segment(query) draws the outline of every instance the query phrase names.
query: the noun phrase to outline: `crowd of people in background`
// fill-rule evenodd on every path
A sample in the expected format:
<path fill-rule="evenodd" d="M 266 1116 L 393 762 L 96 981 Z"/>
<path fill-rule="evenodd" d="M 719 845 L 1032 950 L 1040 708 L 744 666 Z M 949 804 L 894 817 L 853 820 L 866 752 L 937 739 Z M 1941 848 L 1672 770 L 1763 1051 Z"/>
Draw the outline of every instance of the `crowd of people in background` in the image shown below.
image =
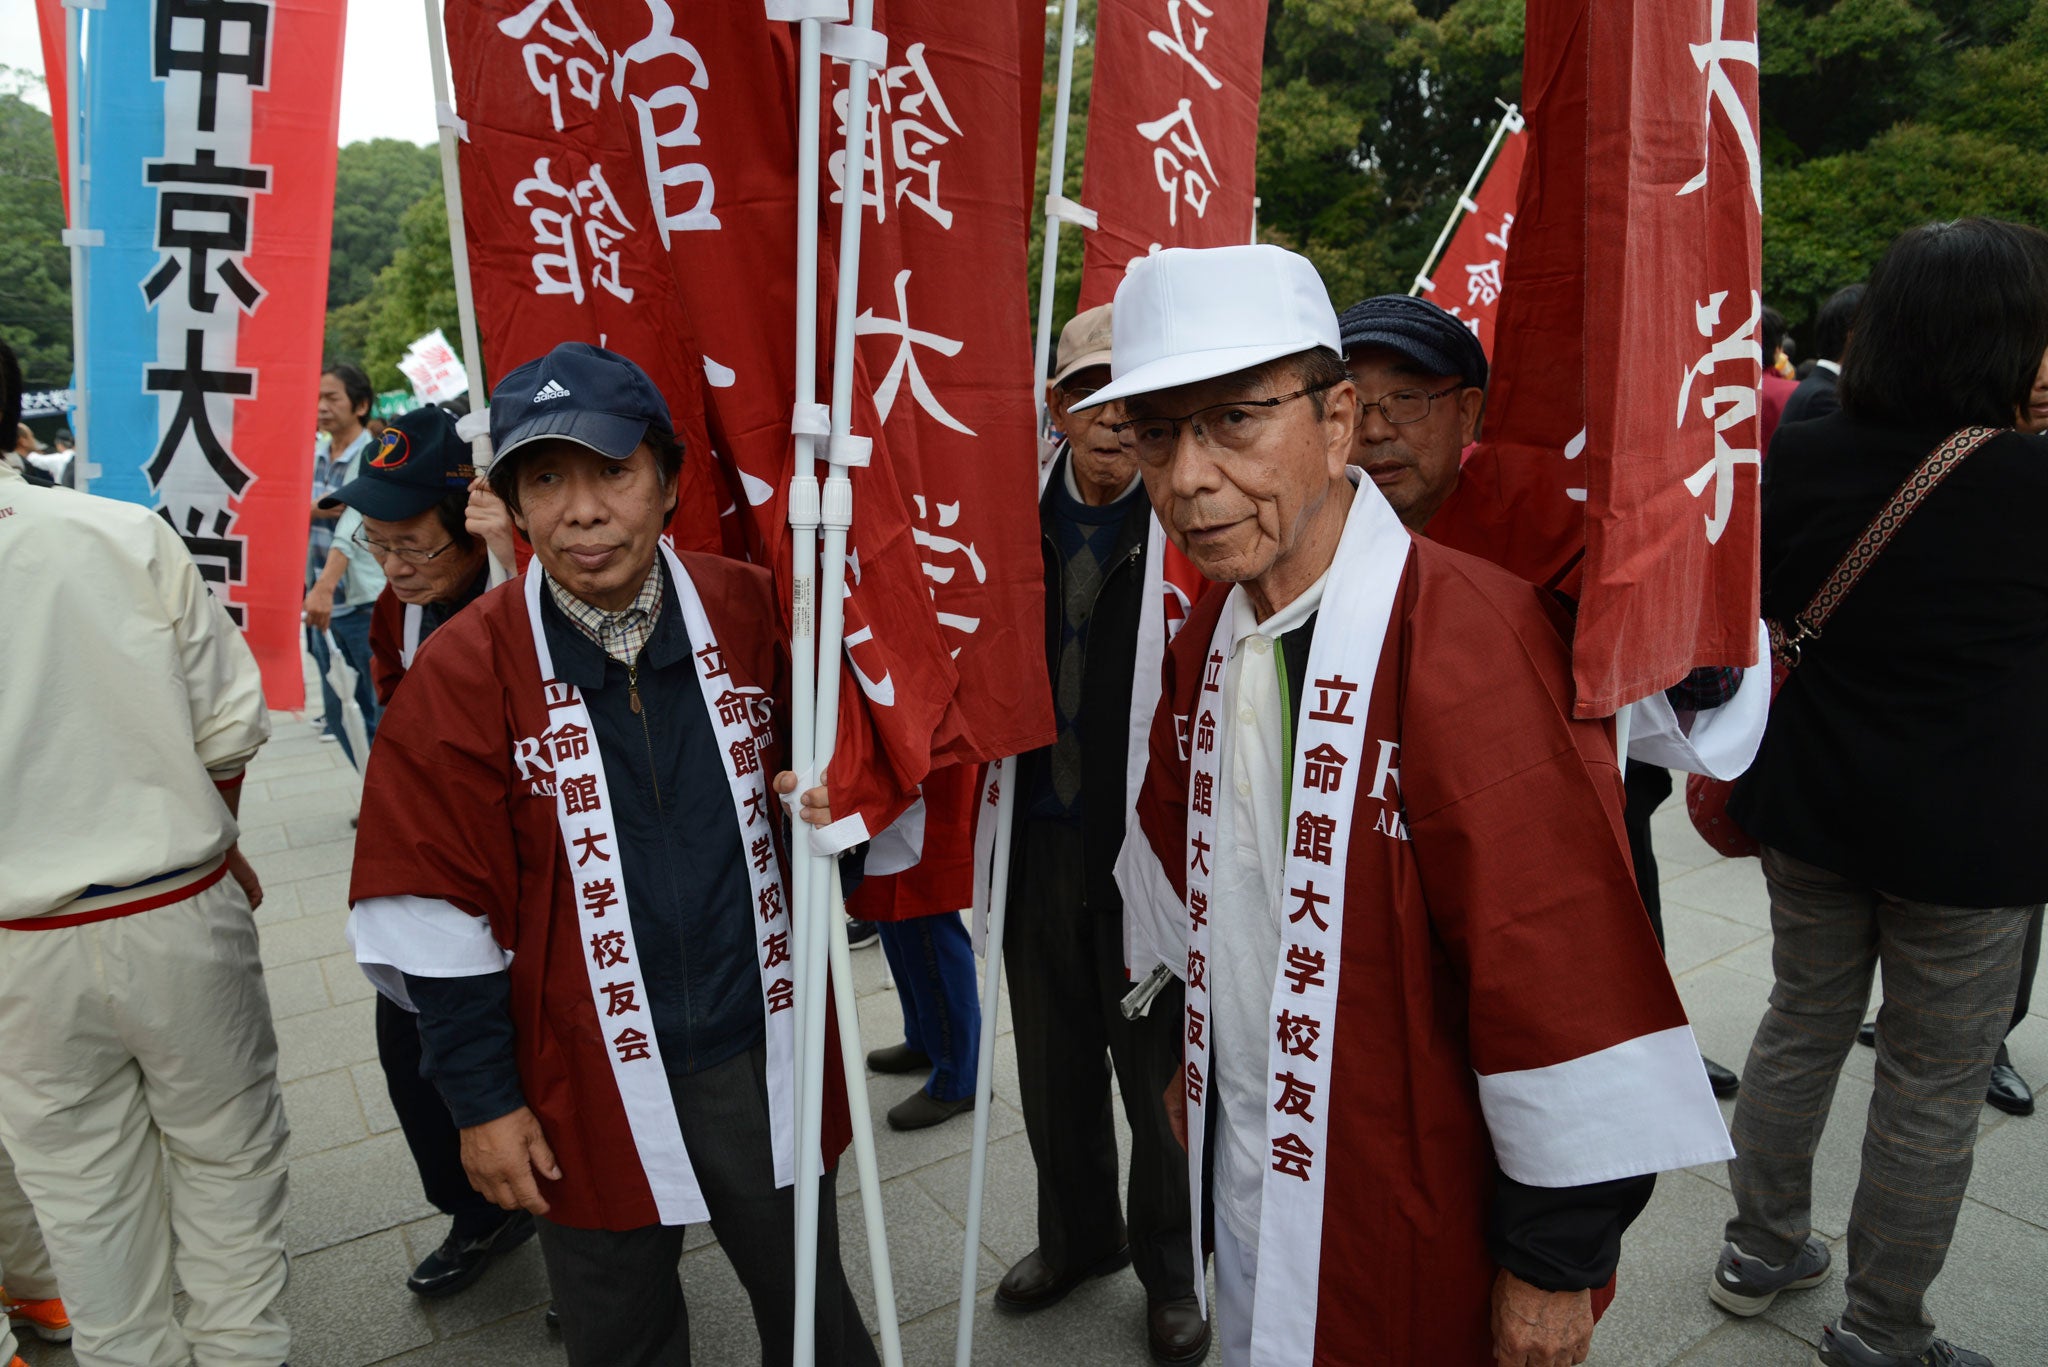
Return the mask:
<path fill-rule="evenodd" d="M 1066 324 L 1045 389 L 1052 446 L 1038 500 L 1054 742 L 1021 759 L 1006 948 L 1021 1110 L 1037 1175 L 1037 1244 L 994 1288 L 999 1312 L 1043 1314 L 1089 1280 L 1133 1269 L 1153 1361 L 1581 1363 L 1658 1172 L 1727 1159 L 1735 1210 L 1702 1267 L 1711 1301 L 1741 1317 L 1829 1280 L 1833 1253 L 1812 1227 L 1812 1162 L 1844 1061 L 1861 1038 L 1877 1062 L 1836 1314 L 1816 1350 L 1822 1367 L 1989 1367 L 1990 1358 L 1937 1336 L 1926 1300 L 1954 1237 L 1982 1103 L 2027 1116 L 2034 1099 L 2004 1040 L 2029 1009 L 2048 883 L 2031 783 L 2048 758 L 2038 681 L 2048 663 L 2048 566 L 2035 525 L 2048 459 L 2048 234 L 1974 218 L 1915 229 L 1821 307 L 1800 368 L 1775 310 L 1762 312 L 1762 615 L 1773 658 L 1698 668 L 1656 699 L 1695 738 L 1767 689 L 1776 695 L 1726 816 L 1761 848 L 1776 982 L 1746 1059 L 1700 1059 L 1668 971 L 1651 821 L 1674 777 L 1569 710 L 1571 601 L 1428 538 L 1484 425 L 1490 359 L 1464 323 L 1425 299 L 1378 295 L 1337 313 L 1309 262 L 1273 246 L 1166 252 L 1135 262 L 1115 300 Z M 831 829 L 831 794 L 786 774 L 785 678 L 767 572 L 663 545 L 684 451 L 662 396 L 632 358 L 573 342 L 512 371 L 491 395 L 489 470 L 440 407 L 375 420 L 369 378 L 338 360 L 320 376 L 303 608 L 323 732 L 364 775 L 348 943 L 374 985 L 378 1059 L 424 1193 L 450 1224 L 406 1286 L 424 1298 L 454 1296 L 537 1235 L 565 1351 L 576 1367 L 689 1362 L 689 1314 L 675 1269 L 686 1224 L 709 1222 L 740 1277 L 769 1363 L 793 1354 L 795 1172 L 783 818 Z M 68 490 L 68 440 L 53 459 L 18 420 L 22 377 L 0 352 L 0 626 L 9 672 L 64 692 L 0 687 L 0 864 L 0 1279 L 15 1328 L 72 1342 L 86 1367 L 283 1363 L 285 1124 L 252 911 L 263 889 L 235 840 L 240 772 L 271 734 L 253 659 L 162 518 Z M 900 992 L 905 1036 L 868 1054 L 871 1071 L 924 1078 L 887 1119 L 899 1131 L 942 1125 L 972 1110 L 980 1021 L 973 950 L 958 915 L 898 919 L 862 844 L 838 852 L 858 942 L 872 920 Z M 826 1097 L 816 1342 L 821 1363 L 876 1360 L 838 1257 L 837 1161 L 850 1121 L 836 1086 Z M 1169 541 L 1209 582 L 1162 662 L 1145 629 Z M 1568 978 L 1583 1009 L 1558 1014 L 1548 988 Z"/>

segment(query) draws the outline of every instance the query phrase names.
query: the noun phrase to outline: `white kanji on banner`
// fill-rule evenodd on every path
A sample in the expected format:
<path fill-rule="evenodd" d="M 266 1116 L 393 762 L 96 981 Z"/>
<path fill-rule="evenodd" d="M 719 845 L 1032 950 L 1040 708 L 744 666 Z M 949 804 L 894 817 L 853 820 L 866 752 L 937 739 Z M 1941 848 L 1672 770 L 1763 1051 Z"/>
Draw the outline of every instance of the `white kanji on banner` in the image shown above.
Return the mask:
<path fill-rule="evenodd" d="M 964 342 L 911 326 L 906 296 L 913 273 L 908 267 L 898 272 L 893 285 L 897 312 L 894 318 L 878 318 L 872 308 L 862 310 L 855 322 L 855 335 L 896 336 L 900 342 L 896 355 L 873 395 L 878 414 L 885 423 L 891 414 L 900 386 L 907 380 L 913 398 L 926 415 L 957 432 L 973 437 L 975 432 L 948 412 L 934 395 L 917 362 L 915 350 L 921 346 L 948 358 L 959 354 Z"/>
<path fill-rule="evenodd" d="M 1154 170 L 1159 185 L 1168 195 L 1170 225 L 1178 226 L 1178 208 L 1183 201 L 1200 217 L 1204 216 L 1218 178 L 1194 122 L 1191 99 L 1182 97 L 1175 111 L 1157 120 L 1138 124 L 1137 131 L 1155 145 Z"/>
<path fill-rule="evenodd" d="M 555 131 L 563 131 L 562 98 L 565 94 L 595 110 L 600 102 L 601 67 L 606 61 L 605 50 L 578 10 L 573 0 L 534 0 L 524 10 L 498 23 L 503 34 L 522 43 L 522 55 L 529 80 L 535 89 L 547 98 Z"/>
<path fill-rule="evenodd" d="M 924 43 L 914 43 L 904 53 L 904 62 L 884 69 L 871 87 L 867 112 L 865 186 L 860 198 L 864 206 L 873 207 L 877 222 L 886 222 L 889 208 L 909 200 L 942 228 L 951 229 L 955 216 L 940 203 L 941 152 L 965 132 L 952 113 L 930 69 Z M 835 187 L 829 200 L 844 203 L 848 91 L 836 91 L 832 104 L 838 120 L 836 136 L 842 147 L 829 156 L 827 166 Z M 888 190 L 891 173 L 895 177 L 893 194 Z"/>
<path fill-rule="evenodd" d="M 920 551 L 920 559 L 926 577 L 935 585 L 951 585 L 964 567 L 976 584 L 986 584 L 988 578 L 986 565 L 973 542 L 960 540 L 945 533 L 959 524 L 962 504 L 957 500 L 951 503 L 928 501 L 923 494 L 912 496 L 916 515 L 913 527 L 913 538 Z M 981 619 L 975 616 L 939 610 L 936 615 L 940 626 L 965 635 L 971 635 L 978 631 Z M 953 647 L 950 653 L 957 659 L 960 647 Z"/>
<path fill-rule="evenodd" d="M 677 149 L 701 146 L 698 105 L 693 91 L 709 89 L 709 69 L 695 46 L 675 34 L 673 12 L 666 0 L 645 0 L 649 13 L 648 33 L 615 58 L 612 74 L 613 98 L 621 98 L 631 67 L 667 61 L 664 72 L 678 78 L 652 95 L 627 97 L 634 111 L 649 193 L 662 243 L 668 246 L 672 232 L 715 230 L 722 225 L 713 210 L 715 187 L 710 167 L 686 154 L 672 155 Z"/>
<path fill-rule="evenodd" d="M 556 182 L 551 172 L 551 157 L 536 158 L 532 175 L 516 184 L 512 200 L 528 210 L 536 251 L 531 258 L 536 295 L 569 294 L 578 304 L 584 301 L 586 283 L 603 288 L 625 303 L 632 300 L 635 292 L 623 282 L 617 244 L 634 230 L 605 179 L 601 164 L 593 163 L 588 176 L 571 188 Z"/>
<path fill-rule="evenodd" d="M 1161 51 L 1180 58 L 1203 80 L 1210 90 L 1220 90 L 1223 84 L 1197 55 L 1206 43 L 1210 29 L 1198 20 L 1214 18 L 1214 11 L 1198 0 L 1168 0 L 1167 11 L 1171 34 L 1151 29 L 1147 34 L 1148 41 Z M 1193 17 L 1188 16 L 1187 11 L 1192 11 Z"/>
<path fill-rule="evenodd" d="M 1711 12 L 1711 36 L 1707 42 L 1689 45 L 1694 62 L 1707 76 L 1707 106 L 1703 122 L 1709 140 L 1714 112 L 1718 108 L 1730 124 L 1745 155 L 1752 198 L 1761 207 L 1761 159 L 1756 128 L 1725 65 L 1731 62 L 1757 68 L 1759 64 L 1758 42 L 1753 34 L 1748 40 L 1730 39 L 1722 35 L 1725 18 L 1725 0 L 1713 0 Z M 1712 157 L 1710 147 L 1704 155 L 1701 170 L 1678 191 L 1686 195 L 1706 187 Z"/>
<path fill-rule="evenodd" d="M 1727 438 L 1733 430 L 1743 427 L 1753 443 L 1757 434 L 1758 389 L 1756 379 L 1762 360 L 1760 336 L 1762 306 L 1759 295 L 1752 291 L 1749 319 L 1717 339 L 1726 291 L 1717 291 L 1695 309 L 1697 330 L 1710 344 L 1708 350 L 1685 372 L 1679 397 L 1678 426 L 1684 427 L 1694 382 L 1726 363 L 1740 373 L 1700 394 L 1700 411 L 1714 423 L 1714 455 L 1684 482 L 1689 492 L 1699 498 L 1713 484 L 1713 506 L 1705 516 L 1708 542 L 1717 544 L 1726 528 L 1733 505 L 1736 469 L 1743 465 L 1761 465 L 1757 446 L 1734 446 Z"/>

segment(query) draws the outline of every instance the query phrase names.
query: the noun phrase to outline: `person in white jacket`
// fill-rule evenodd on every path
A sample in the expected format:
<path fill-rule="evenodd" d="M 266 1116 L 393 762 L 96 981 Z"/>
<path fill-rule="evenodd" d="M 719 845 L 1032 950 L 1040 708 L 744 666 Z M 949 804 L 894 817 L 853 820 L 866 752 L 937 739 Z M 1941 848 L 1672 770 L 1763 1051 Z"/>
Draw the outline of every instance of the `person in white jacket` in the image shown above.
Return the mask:
<path fill-rule="evenodd" d="M 70 1310 L 81 1367 L 156 1367 L 195 1355 L 212 1367 L 284 1363 L 290 1338 L 276 1301 L 285 1284 L 286 1121 L 276 1073 L 277 1051 L 252 912 L 262 890 L 235 846 L 242 770 L 270 734 L 259 673 L 247 645 L 170 525 L 150 509 L 59 489 L 36 489 L 10 470 L 0 474 L 0 640 L 5 640 L 5 680 L 0 701 L 0 987 L 0 1138 L 37 1213 Z M 20 390 L 0 383 L 0 436 L 11 441 Z M 191 1302 L 182 1327 L 173 1318 L 173 1229 L 176 1273 Z"/>

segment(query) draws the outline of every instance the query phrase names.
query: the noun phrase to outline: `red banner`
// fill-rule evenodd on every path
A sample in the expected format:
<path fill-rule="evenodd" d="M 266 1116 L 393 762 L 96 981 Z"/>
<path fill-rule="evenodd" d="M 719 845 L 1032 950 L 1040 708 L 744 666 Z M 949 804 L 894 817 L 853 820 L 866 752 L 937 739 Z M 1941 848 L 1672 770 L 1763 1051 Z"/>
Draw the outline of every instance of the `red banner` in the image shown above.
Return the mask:
<path fill-rule="evenodd" d="M 983 10 L 946 0 L 877 0 L 875 26 L 889 38 L 889 64 L 870 83 L 868 143 L 872 162 L 861 202 L 865 213 L 857 330 L 897 483 L 909 500 L 922 568 L 958 675 L 964 758 L 992 760 L 1050 744 L 1053 726 L 1043 647 L 1043 564 L 1036 516 L 1037 460 L 1026 266 L 1029 214 L 1016 168 L 1020 38 L 1010 9 Z M 828 127 L 834 146 L 843 144 L 845 67 L 835 64 Z M 832 203 L 843 201 L 842 154 L 831 159 Z"/>
<path fill-rule="evenodd" d="M 1024 196 L 1029 212 L 1038 214 L 1037 168 L 1041 119 L 1045 100 L 1047 14 L 1044 0 L 1017 0 L 1021 65 L 1018 92 L 1020 102 L 1018 128 Z"/>
<path fill-rule="evenodd" d="M 1054 733 L 1043 646 L 1043 568 L 1036 508 L 1037 467 L 1027 271 L 1029 209 L 1017 162 L 1024 47 L 1013 9 L 983 10 L 946 0 L 878 0 L 874 24 L 889 40 L 888 63 L 870 79 L 867 139 L 871 164 L 859 201 L 865 214 L 857 331 L 896 481 L 908 499 L 923 575 L 959 679 L 954 759 L 990 760 L 1049 745 Z M 950 779 L 959 801 L 941 801 L 928 785 L 924 862 L 894 883 L 897 915 L 960 910 L 971 901 L 972 775 Z M 830 146 L 844 147 L 846 66 L 834 64 L 825 121 Z M 844 152 L 830 157 L 830 202 L 844 210 Z"/>
<path fill-rule="evenodd" d="M 787 593 L 791 569 L 787 501 L 793 449 L 796 206 L 794 30 L 767 20 L 760 5 L 676 10 L 665 0 L 577 8 L 569 0 L 495 0 L 464 9 L 450 44 L 465 116 L 472 124 L 464 197 L 473 241 L 487 215 L 534 241 L 542 227 L 505 200 L 536 156 L 582 147 L 585 160 L 616 158 L 629 172 L 607 178 L 615 192 L 628 179 L 638 185 L 640 250 L 665 258 L 669 292 L 652 288 L 635 305 L 668 299 L 643 313 L 651 341 L 612 345 L 637 360 L 673 358 L 671 371 L 650 371 L 666 386 L 695 371 L 709 440 L 720 471 L 729 542 L 775 570 Z M 882 442 L 876 441 L 872 466 L 851 472 L 855 503 L 847 593 L 846 677 L 831 779 L 837 814 L 861 813 L 877 831 L 900 811 L 940 750 L 960 738 L 949 714 L 958 677 L 938 629 L 907 510 Z M 541 121 L 525 144 L 477 145 L 477 111 L 524 106 Z M 829 234 L 821 251 L 820 397 L 829 376 L 833 275 Z M 854 432 L 880 433 L 867 376 L 857 372 Z M 551 335 L 504 331 L 532 351 L 571 337 L 595 340 L 590 322 Z M 469 166 L 501 158 L 510 164 L 478 173 L 497 188 L 469 193 Z M 493 333 L 512 325 L 483 311 L 479 322 Z M 1015 179 L 1014 142 L 1004 148 L 1006 175 Z M 626 239 L 605 237 L 626 261 Z"/>
<path fill-rule="evenodd" d="M 1495 325 L 1503 292 L 1504 264 L 1515 218 L 1516 195 L 1528 146 L 1520 113 L 1515 113 L 1475 197 L 1460 200 L 1464 214 L 1431 274 L 1419 282 L 1424 295 L 1463 321 L 1473 332 L 1490 358 L 1495 352 Z"/>
<path fill-rule="evenodd" d="M 678 323 L 683 307 L 665 247 L 672 230 L 656 216 L 639 149 L 608 85 L 610 49 L 572 3 L 537 6 L 504 1 L 451 7 L 446 16 L 452 86 L 466 125 L 461 157 L 465 222 L 485 373 L 494 380 L 567 340 L 593 342 L 635 360 L 661 389 L 687 453 L 672 536 L 682 550 L 721 550 L 719 513 L 729 500 L 709 451 L 701 386 L 703 364 Z M 589 7 L 600 19 L 615 7 Z"/>
<path fill-rule="evenodd" d="M 68 224 L 70 191 L 68 159 L 68 85 L 70 76 L 67 58 L 66 29 L 66 12 L 60 0 L 35 0 L 47 95 L 49 100 L 56 151 L 56 162 Z"/>
<path fill-rule="evenodd" d="M 1087 234 L 1079 309 L 1111 301 L 1129 261 L 1159 248 L 1234 245 L 1251 241 L 1259 100 L 1267 4 L 1262 0 L 1101 0 L 1097 13 L 1094 64 L 1081 202 L 1099 215 L 1099 228 Z"/>
<path fill-rule="evenodd" d="M 1696 665 L 1756 664 L 1760 217 L 1755 0 L 1687 0 L 1646 8 L 1620 0 L 1540 0 L 1530 6 L 1524 76 L 1532 143 L 1504 273 L 1516 287 L 1504 301 L 1486 436 L 1430 533 L 1579 597 L 1575 669 L 1578 715 L 1603 716 L 1675 682 Z"/>

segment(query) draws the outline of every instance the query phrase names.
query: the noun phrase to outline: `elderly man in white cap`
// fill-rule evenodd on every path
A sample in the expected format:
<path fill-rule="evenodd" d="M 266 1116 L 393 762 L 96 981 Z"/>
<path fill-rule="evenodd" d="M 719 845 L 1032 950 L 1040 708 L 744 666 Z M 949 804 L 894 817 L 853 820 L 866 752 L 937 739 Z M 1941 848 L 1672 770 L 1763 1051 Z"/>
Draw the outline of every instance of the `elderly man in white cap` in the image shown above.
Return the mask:
<path fill-rule="evenodd" d="M 1167 1103 L 1183 1113 L 1194 1229 L 1212 1226 L 1217 1278 L 1216 1332 L 1226 1363 L 1413 1363 L 1555 1367 L 1583 1361 L 1626 1226 L 1648 1198 L 1655 1172 L 1723 1158 L 1730 1150 L 1686 1021 L 1636 896 L 1621 831 L 1622 790 L 1608 727 L 1570 719 L 1570 655 L 1548 598 L 1498 567 L 1412 537 L 1380 494 L 1348 469 L 1359 403 L 1324 287 L 1307 260 L 1272 246 L 1167 251 L 1135 262 L 1115 298 L 1113 379 L 1090 400 L 1123 403 L 1117 430 L 1169 535 L 1214 582 L 1170 649 L 1138 815 L 1147 845 L 1185 910 L 1183 1069 Z"/>

